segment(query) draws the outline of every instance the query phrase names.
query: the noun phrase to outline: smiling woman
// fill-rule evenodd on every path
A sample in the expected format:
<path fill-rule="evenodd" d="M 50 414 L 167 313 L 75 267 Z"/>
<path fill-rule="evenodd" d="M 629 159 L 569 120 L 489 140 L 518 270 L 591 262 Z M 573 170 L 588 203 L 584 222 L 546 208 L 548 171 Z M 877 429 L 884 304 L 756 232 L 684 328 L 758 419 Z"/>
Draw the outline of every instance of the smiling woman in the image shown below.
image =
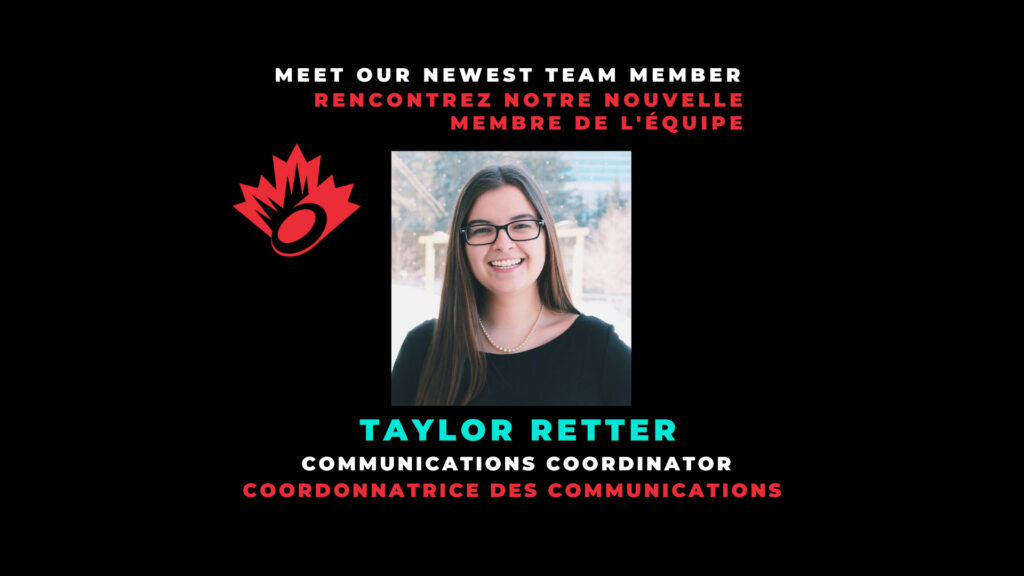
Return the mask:
<path fill-rule="evenodd" d="M 392 404 L 404 405 L 630 405 L 630 351 L 607 322 L 579 313 L 571 301 L 552 215 L 543 194 L 528 174 L 515 166 L 490 166 L 475 173 L 460 192 L 452 218 L 438 320 L 426 321 L 408 333 L 392 371 Z"/>

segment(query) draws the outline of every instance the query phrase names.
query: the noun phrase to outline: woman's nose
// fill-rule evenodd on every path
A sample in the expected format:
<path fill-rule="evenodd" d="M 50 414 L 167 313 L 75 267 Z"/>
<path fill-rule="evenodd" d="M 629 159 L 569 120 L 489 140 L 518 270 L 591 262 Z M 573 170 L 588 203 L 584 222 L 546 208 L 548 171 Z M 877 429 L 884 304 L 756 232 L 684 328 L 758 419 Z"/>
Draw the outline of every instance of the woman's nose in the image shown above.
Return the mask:
<path fill-rule="evenodd" d="M 515 242 L 511 238 L 508 228 L 503 229 L 498 231 L 498 235 L 495 243 L 496 247 L 507 249 L 515 246 Z"/>

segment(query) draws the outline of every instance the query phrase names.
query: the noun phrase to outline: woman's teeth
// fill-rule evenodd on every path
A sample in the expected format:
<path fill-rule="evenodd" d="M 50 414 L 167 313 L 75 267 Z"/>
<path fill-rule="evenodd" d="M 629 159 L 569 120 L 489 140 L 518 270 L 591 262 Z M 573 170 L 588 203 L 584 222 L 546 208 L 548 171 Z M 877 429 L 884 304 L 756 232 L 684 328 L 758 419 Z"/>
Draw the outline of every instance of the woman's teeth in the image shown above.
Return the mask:
<path fill-rule="evenodd" d="M 492 267 L 501 268 L 510 268 L 517 265 L 521 263 L 522 259 L 507 259 L 503 260 L 493 261 L 489 263 Z"/>

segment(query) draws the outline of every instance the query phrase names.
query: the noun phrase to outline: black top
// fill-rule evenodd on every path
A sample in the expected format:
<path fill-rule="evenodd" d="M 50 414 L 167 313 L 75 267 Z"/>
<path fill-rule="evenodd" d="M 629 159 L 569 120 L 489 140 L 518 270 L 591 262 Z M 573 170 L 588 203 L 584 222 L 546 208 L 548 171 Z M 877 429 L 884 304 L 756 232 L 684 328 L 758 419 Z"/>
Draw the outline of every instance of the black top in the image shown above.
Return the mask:
<path fill-rule="evenodd" d="M 483 389 L 468 405 L 529 406 L 631 405 L 631 351 L 616 334 L 612 326 L 594 317 L 580 315 L 565 332 L 549 342 L 535 348 L 514 354 L 486 354 L 487 376 Z M 410 331 L 403 343 L 392 372 L 392 405 L 414 405 L 420 374 L 433 333 L 436 320 L 428 320 Z"/>

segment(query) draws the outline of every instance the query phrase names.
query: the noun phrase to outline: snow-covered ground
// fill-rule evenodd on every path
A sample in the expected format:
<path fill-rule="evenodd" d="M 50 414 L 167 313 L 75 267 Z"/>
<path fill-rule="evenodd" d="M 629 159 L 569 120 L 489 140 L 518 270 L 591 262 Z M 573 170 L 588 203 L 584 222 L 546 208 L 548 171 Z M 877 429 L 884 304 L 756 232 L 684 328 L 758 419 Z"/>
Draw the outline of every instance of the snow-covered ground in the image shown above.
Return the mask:
<path fill-rule="evenodd" d="M 396 358 L 407 333 L 413 328 L 424 321 L 437 317 L 439 306 L 439 293 L 431 294 L 424 289 L 406 285 L 391 284 L 391 319 L 392 365 Z M 582 313 L 597 317 L 614 326 L 617 334 L 626 344 L 631 346 L 631 318 L 627 310 L 620 309 L 607 299 L 588 299 L 584 298 L 573 301 Z"/>

